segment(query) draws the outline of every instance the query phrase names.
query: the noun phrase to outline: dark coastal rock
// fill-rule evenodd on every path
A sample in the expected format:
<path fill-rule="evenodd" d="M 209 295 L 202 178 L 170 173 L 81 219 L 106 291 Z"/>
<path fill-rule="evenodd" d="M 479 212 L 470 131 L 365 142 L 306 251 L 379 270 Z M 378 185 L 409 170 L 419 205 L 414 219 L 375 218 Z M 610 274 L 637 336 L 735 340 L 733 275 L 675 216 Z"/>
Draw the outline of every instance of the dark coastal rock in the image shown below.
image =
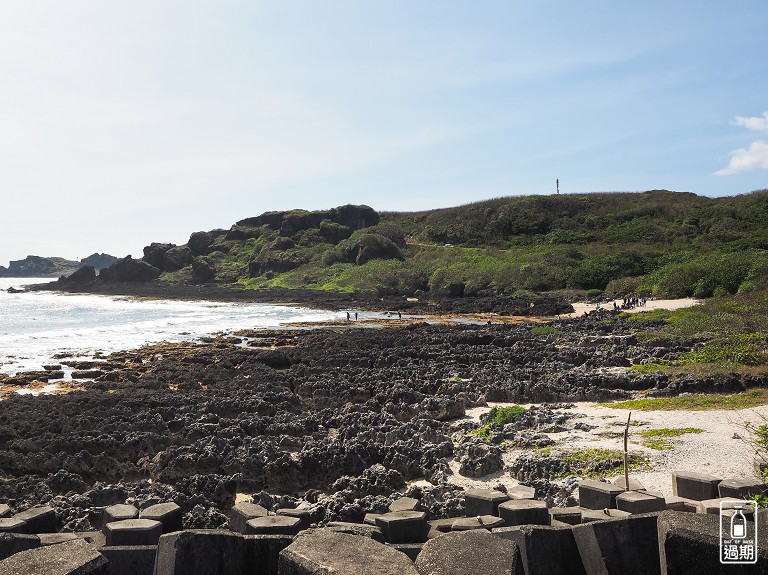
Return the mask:
<path fill-rule="evenodd" d="M 197 283 L 201 283 L 208 282 L 214 279 L 215 275 L 215 267 L 206 259 L 202 257 L 196 257 L 191 261 L 192 271 L 192 280 Z"/>
<path fill-rule="evenodd" d="M 415 565 L 420 575 L 485 575 L 491 573 L 501 575 L 523 575 L 524 572 L 517 543 L 482 530 L 455 531 L 433 539 L 426 543 L 415 561 Z"/>
<path fill-rule="evenodd" d="M 98 280 L 105 283 L 140 282 L 146 282 L 157 278 L 161 273 L 160 269 L 142 260 L 135 260 L 128 256 L 127 257 L 116 261 L 113 265 L 108 268 L 101 270 L 98 276 Z"/>
<path fill-rule="evenodd" d="M 162 243 L 154 242 L 143 248 L 143 256 L 142 260 L 148 264 L 162 271 L 165 254 L 171 249 L 176 247 L 176 245 L 171 243 Z"/>
<path fill-rule="evenodd" d="M 186 246 L 176 246 L 165 251 L 163 255 L 160 269 L 164 272 L 171 272 L 179 270 L 192 263 L 194 257 L 192 251 Z"/>
<path fill-rule="evenodd" d="M 84 266 L 70 275 L 60 277 L 58 283 L 64 286 L 83 286 L 91 283 L 96 280 L 96 269 L 92 266 Z"/>
<path fill-rule="evenodd" d="M 190 236 L 187 245 L 193 256 L 199 256 L 208 254 L 210 248 L 214 241 L 215 237 L 211 232 L 200 231 L 198 232 L 193 232 Z"/>

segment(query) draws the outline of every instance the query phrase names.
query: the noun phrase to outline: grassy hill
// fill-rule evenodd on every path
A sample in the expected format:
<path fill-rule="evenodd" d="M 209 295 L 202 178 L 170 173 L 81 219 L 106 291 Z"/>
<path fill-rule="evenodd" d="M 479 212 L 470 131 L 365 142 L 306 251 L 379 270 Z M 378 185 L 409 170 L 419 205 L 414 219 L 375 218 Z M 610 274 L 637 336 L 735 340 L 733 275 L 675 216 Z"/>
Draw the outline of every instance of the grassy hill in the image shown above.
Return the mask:
<path fill-rule="evenodd" d="M 378 213 L 365 206 L 345 206 L 325 211 L 272 212 L 237 222 L 231 229 L 192 233 L 188 245 L 154 244 L 145 248 L 144 260 L 164 271 L 162 279 L 175 282 L 212 281 L 252 288 L 303 288 L 408 295 L 429 290 L 457 295 L 575 290 L 607 290 L 612 293 L 641 292 L 665 297 L 702 296 L 753 291 L 763 285 L 768 275 L 768 190 L 719 199 L 661 190 L 641 193 L 614 193 L 500 198 L 446 209 L 407 213 Z"/>

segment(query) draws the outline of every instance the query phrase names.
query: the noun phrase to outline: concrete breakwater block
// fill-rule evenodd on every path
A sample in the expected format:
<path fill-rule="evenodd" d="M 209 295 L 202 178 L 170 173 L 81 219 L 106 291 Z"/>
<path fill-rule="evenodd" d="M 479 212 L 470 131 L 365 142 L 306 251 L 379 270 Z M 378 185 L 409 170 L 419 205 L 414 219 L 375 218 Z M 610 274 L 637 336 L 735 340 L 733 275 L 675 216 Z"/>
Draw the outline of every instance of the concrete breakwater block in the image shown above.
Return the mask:
<path fill-rule="evenodd" d="M 663 495 L 660 493 L 644 491 L 627 491 L 616 496 L 616 505 L 617 509 L 633 514 L 637 514 L 662 511 L 666 510 L 666 502 Z"/>
<path fill-rule="evenodd" d="M 21 519 L 14 517 L 0 519 L 0 533 L 28 533 L 27 522 Z"/>
<path fill-rule="evenodd" d="M 565 524 L 572 525 L 576 525 L 582 523 L 582 510 L 578 507 L 565 507 L 559 508 L 555 507 L 548 510 L 552 521 L 558 521 Z"/>
<path fill-rule="evenodd" d="M 768 485 L 754 479 L 746 478 L 726 478 L 718 484 L 718 493 L 720 498 L 747 499 L 751 499 L 756 495 L 760 495 L 768 493 Z"/>
<path fill-rule="evenodd" d="M 673 495 L 699 501 L 717 498 L 719 496 L 718 485 L 722 479 L 710 475 L 699 473 L 682 471 L 672 473 Z"/>
<path fill-rule="evenodd" d="M 509 499 L 535 499 L 535 488 L 523 485 L 519 485 L 508 489 L 507 494 Z"/>
<path fill-rule="evenodd" d="M 248 535 L 244 537 L 246 548 L 246 563 L 247 569 L 245 573 L 248 575 L 277 575 L 278 571 L 279 555 L 281 551 L 290 545 L 293 541 L 293 537 L 285 535 Z"/>
<path fill-rule="evenodd" d="M 645 489 L 641 482 L 632 478 L 629 478 L 629 490 L 634 491 L 644 491 Z M 627 489 L 626 484 L 625 477 L 621 476 L 613 480 L 613 484 L 626 490 Z"/>
<path fill-rule="evenodd" d="M 496 490 L 484 489 L 470 489 L 465 492 L 464 500 L 465 502 L 465 515 L 468 517 L 473 517 L 485 515 L 494 515 L 498 516 L 498 506 L 511 498 L 508 495 Z"/>
<path fill-rule="evenodd" d="M 504 525 L 504 521 L 502 518 L 490 515 L 481 515 L 483 516 L 458 518 L 453 523 L 451 527 L 451 531 L 464 531 L 478 529 L 483 529 L 490 530 L 494 528 L 502 527 Z"/>
<path fill-rule="evenodd" d="M 525 525 L 526 526 L 504 527 L 492 531 L 495 535 L 515 542 L 519 550 L 524 571 L 526 575 L 584 575 L 585 571 L 575 541 L 572 529 L 568 527 L 560 527 Z"/>
<path fill-rule="evenodd" d="M 28 533 L 52 533 L 57 531 L 57 521 L 54 508 L 47 506 L 34 507 L 13 516 L 13 518 L 26 522 L 26 528 Z"/>
<path fill-rule="evenodd" d="M 138 518 L 139 511 L 134 505 L 119 504 L 115 505 L 109 506 L 103 510 L 102 526 L 112 522 L 134 519 Z"/>
<path fill-rule="evenodd" d="M 652 575 L 660 573 L 659 545 L 657 537 L 657 514 L 632 515 L 621 520 L 607 521 L 597 521 L 573 527 L 573 535 L 586 572 L 592 575 Z"/>
<path fill-rule="evenodd" d="M 163 534 L 182 530 L 183 513 L 181 507 L 172 501 L 167 503 L 162 503 L 150 506 L 140 512 L 139 518 L 158 521 L 162 524 Z"/>
<path fill-rule="evenodd" d="M 698 501 L 693 500 L 677 496 L 670 496 L 665 498 L 666 504 L 666 509 L 669 510 L 685 512 L 696 513 L 698 508 Z"/>
<path fill-rule="evenodd" d="M 592 509 L 616 508 L 616 497 L 625 491 L 625 489 L 613 484 L 595 480 L 585 479 L 580 482 L 578 486 L 578 495 L 580 507 Z"/>
<path fill-rule="evenodd" d="M 426 541 L 429 530 L 425 512 L 411 511 L 399 511 L 384 514 L 376 518 L 376 524 L 382 532 L 387 543 L 420 543 Z"/>
<path fill-rule="evenodd" d="M 104 547 L 98 551 L 106 557 L 109 563 L 108 568 L 109 575 L 153 575 L 157 548 L 157 545 L 147 545 L 143 546 L 118 546 Z"/>
<path fill-rule="evenodd" d="M 629 512 L 621 510 L 607 508 L 602 510 L 582 509 L 582 524 L 598 521 L 607 521 L 615 519 L 620 519 L 628 517 L 631 515 Z"/>
<path fill-rule="evenodd" d="M 524 571 L 517 544 L 513 541 L 495 535 L 485 530 L 473 530 L 475 531 L 452 532 L 431 540 L 425 544 L 415 563 L 416 568 L 421 575 L 523 575 Z"/>
<path fill-rule="evenodd" d="M 279 554 L 278 571 L 280 575 L 326 575 L 330 573 L 338 575 L 419 575 L 411 560 L 402 552 L 377 542 L 369 538 L 336 532 L 326 529 L 313 529 L 300 533 L 293 542 Z"/>
<path fill-rule="evenodd" d="M 226 530 L 188 530 L 163 535 L 159 538 L 154 575 L 242 575 L 247 572 L 247 546 L 244 536 Z"/>
<path fill-rule="evenodd" d="M 268 510 L 260 505 L 252 503 L 242 502 L 237 504 L 230 510 L 229 515 L 228 528 L 238 533 L 244 534 L 246 529 L 246 522 L 251 519 L 268 516 Z"/>
<path fill-rule="evenodd" d="M 385 542 L 383 534 L 379 528 L 373 525 L 344 522 L 329 522 L 325 528 L 338 532 L 361 536 L 369 537 L 379 542 L 383 543 Z"/>
<path fill-rule="evenodd" d="M 671 511 L 665 511 L 658 516 L 658 541 L 661 551 L 661 574 L 666 575 L 701 575 L 735 573 L 741 575 L 768 574 L 768 540 L 761 535 L 758 540 L 757 563 L 753 565 L 735 565 L 725 566 L 720 564 L 720 520 L 718 516 Z"/>
<path fill-rule="evenodd" d="M 35 575 L 39 574 L 52 575 L 109 575 L 108 568 L 108 560 L 102 555 L 90 547 L 82 540 L 78 540 L 22 551 L 0 561 L 0 572 L 4 575 Z"/>
<path fill-rule="evenodd" d="M 503 519 L 506 526 L 524 525 L 529 524 L 546 525 L 550 524 L 551 518 L 545 501 L 521 499 L 520 500 L 510 500 L 499 505 L 499 516 Z"/>
<path fill-rule="evenodd" d="M 276 512 L 278 516 L 283 516 L 300 519 L 300 530 L 308 529 L 312 522 L 312 512 L 306 509 L 289 509 L 280 509 Z"/>
<path fill-rule="evenodd" d="M 162 524 L 158 521 L 146 519 L 131 519 L 107 523 L 104 527 L 107 546 L 146 545 L 156 545 L 159 539 L 162 534 L 163 528 Z"/>
<path fill-rule="evenodd" d="M 4 559 L 24 550 L 36 548 L 41 546 L 40 538 L 36 535 L 15 533 L 0 533 L 0 560 Z"/>
<path fill-rule="evenodd" d="M 398 511 L 413 511 L 417 510 L 421 502 L 417 499 L 409 497 L 401 497 L 393 501 L 389 506 L 389 511 L 393 512 Z"/>
<path fill-rule="evenodd" d="M 293 535 L 298 534 L 301 530 L 301 518 L 285 516 L 276 515 L 278 516 L 257 517 L 246 522 L 245 533 L 247 535 L 265 534 L 284 535 Z"/>
<path fill-rule="evenodd" d="M 6 518 L 11 516 L 12 512 L 11 507 L 6 504 L 0 504 L 0 519 L 2 518 Z"/>

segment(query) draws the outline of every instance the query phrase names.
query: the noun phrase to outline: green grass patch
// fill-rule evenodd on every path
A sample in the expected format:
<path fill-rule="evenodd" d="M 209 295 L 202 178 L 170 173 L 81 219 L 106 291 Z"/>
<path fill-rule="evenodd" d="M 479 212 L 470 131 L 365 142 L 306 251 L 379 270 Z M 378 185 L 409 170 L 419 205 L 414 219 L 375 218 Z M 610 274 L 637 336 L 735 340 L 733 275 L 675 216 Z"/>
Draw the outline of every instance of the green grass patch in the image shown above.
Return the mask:
<path fill-rule="evenodd" d="M 538 325 L 531 328 L 531 333 L 539 336 L 558 335 L 563 334 L 562 330 L 553 327 L 548 325 Z"/>
<path fill-rule="evenodd" d="M 745 392 L 734 394 L 696 394 L 663 398 L 657 398 L 637 399 L 611 403 L 600 403 L 599 405 L 612 408 L 644 411 L 673 410 L 683 410 L 698 411 L 720 409 L 742 409 L 755 407 L 768 404 L 768 389 L 754 389 Z"/>
<path fill-rule="evenodd" d="M 492 407 L 488 414 L 488 422 L 483 426 L 476 430 L 468 432 L 484 439 L 490 439 L 493 433 L 493 428 L 502 426 L 506 424 L 515 422 L 524 414 L 529 410 L 519 405 L 512 405 L 503 407 Z"/>
<path fill-rule="evenodd" d="M 615 475 L 619 475 L 624 472 L 623 451 L 603 448 L 582 448 L 560 452 L 547 448 L 538 451 L 543 457 L 554 457 L 563 460 L 563 468 L 553 476 L 557 479 L 570 475 L 576 475 L 595 479 Z M 629 472 L 634 472 L 650 469 L 650 460 L 643 454 L 631 451 L 628 455 Z"/>
<path fill-rule="evenodd" d="M 685 428 L 667 428 L 651 429 L 640 432 L 640 436 L 644 438 L 643 445 L 652 449 L 659 450 L 668 450 L 674 448 L 674 443 L 670 440 L 689 433 L 701 433 L 704 429 L 693 427 Z"/>

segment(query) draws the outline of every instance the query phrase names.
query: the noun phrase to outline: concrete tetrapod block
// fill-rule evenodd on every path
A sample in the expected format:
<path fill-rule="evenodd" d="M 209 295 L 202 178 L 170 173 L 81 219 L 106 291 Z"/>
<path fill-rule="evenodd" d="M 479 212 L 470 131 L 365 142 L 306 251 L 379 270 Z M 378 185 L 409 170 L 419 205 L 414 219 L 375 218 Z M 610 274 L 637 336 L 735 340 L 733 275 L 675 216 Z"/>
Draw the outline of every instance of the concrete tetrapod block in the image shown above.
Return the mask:
<path fill-rule="evenodd" d="M 0 519 L 0 533 L 28 533 L 27 522 L 21 519 L 14 517 Z"/>
<path fill-rule="evenodd" d="M 696 513 L 698 508 L 698 501 L 693 500 L 676 496 L 665 497 L 666 505 L 666 509 L 669 510 Z"/>
<path fill-rule="evenodd" d="M 639 481 L 629 477 L 629 490 L 636 491 L 644 491 L 645 487 Z M 626 484 L 625 479 L 622 475 L 612 481 L 613 484 L 626 490 Z"/>
<path fill-rule="evenodd" d="M 399 543 L 397 544 L 387 544 L 387 546 L 391 547 L 404 554 L 413 562 L 414 562 L 422 550 L 425 543 Z"/>
<path fill-rule="evenodd" d="M 473 517 L 485 515 L 494 515 L 498 516 L 498 505 L 510 499 L 509 496 L 499 491 L 488 489 L 469 489 L 465 491 L 464 499 L 465 503 L 465 515 L 468 517 Z"/>
<path fill-rule="evenodd" d="M 513 500 L 520 499 L 535 499 L 535 488 L 523 485 L 518 485 L 507 490 L 508 498 Z"/>
<path fill-rule="evenodd" d="M 27 532 L 36 534 L 41 533 L 53 533 L 57 531 L 57 521 L 54 508 L 47 506 L 34 507 L 13 516 L 13 518 L 25 521 L 27 525 Z"/>
<path fill-rule="evenodd" d="M 715 515 L 694 514 L 674 511 L 665 511 L 658 515 L 658 539 L 659 543 L 662 575 L 707 575 L 726 574 L 752 575 L 768 573 L 768 540 L 761 534 L 758 540 L 757 565 L 737 565 L 725 566 L 720 563 L 720 518 Z"/>
<path fill-rule="evenodd" d="M 267 534 L 280 535 L 293 535 L 298 534 L 301 530 L 301 519 L 294 517 L 276 515 L 276 516 L 259 517 L 246 521 L 245 535 Z"/>
<path fill-rule="evenodd" d="M 514 541 L 517 545 L 520 552 L 522 564 L 526 575 L 583 575 L 585 571 L 570 527 L 560 527 L 525 525 L 526 526 L 505 527 L 493 530 L 495 535 Z"/>
<path fill-rule="evenodd" d="M 312 520 L 311 521 L 312 512 L 306 509 L 277 509 L 277 515 L 300 519 L 300 530 L 308 529 L 310 527 Z"/>
<path fill-rule="evenodd" d="M 606 521 L 614 519 L 619 519 L 629 517 L 631 514 L 625 511 L 616 509 L 609 509 L 607 508 L 602 510 L 582 509 L 582 524 L 598 521 Z"/>
<path fill-rule="evenodd" d="M 520 575 L 524 572 L 517 544 L 513 541 L 499 537 L 485 530 L 472 530 L 474 531 L 453 532 L 431 540 L 425 544 L 415 563 L 416 568 L 421 575 Z"/>
<path fill-rule="evenodd" d="M 420 504 L 420 501 L 414 498 L 408 497 L 401 497 L 393 501 L 389 506 L 389 512 L 402 511 L 416 511 Z"/>
<path fill-rule="evenodd" d="M 10 507 L 6 504 L 0 504 L 0 518 L 6 518 L 11 516 L 12 512 Z"/>
<path fill-rule="evenodd" d="M 4 559 L 14 554 L 24 550 L 36 548 L 41 546 L 40 540 L 37 535 L 14 533 L 0 533 L 0 560 Z"/>
<path fill-rule="evenodd" d="M 384 543 L 385 541 L 384 536 L 380 529 L 373 525 L 344 522 L 329 522 L 325 528 L 333 530 L 337 532 L 369 537 L 379 542 Z"/>
<path fill-rule="evenodd" d="M 652 492 L 626 491 L 616 497 L 616 505 L 617 509 L 633 514 L 637 514 L 662 511 L 666 510 L 666 502 L 662 494 Z"/>
<path fill-rule="evenodd" d="M 251 519 L 268 516 L 268 510 L 262 506 L 254 503 L 241 502 L 232 507 L 229 514 L 228 528 L 233 531 L 244 534 L 246 527 L 246 522 Z"/>
<path fill-rule="evenodd" d="M 172 502 L 168 502 L 150 506 L 140 512 L 139 518 L 158 521 L 162 524 L 163 534 L 182 530 L 182 526 L 183 512 L 180 506 Z"/>
<path fill-rule="evenodd" d="M 102 526 L 112 522 L 138 518 L 139 514 L 139 510 L 133 505 L 120 504 L 107 507 L 103 510 L 103 515 Z"/>
<path fill-rule="evenodd" d="M 104 527 L 104 531 L 106 538 L 106 546 L 112 546 L 156 545 L 162 533 L 163 529 L 162 524 L 158 521 L 146 519 L 130 519 L 126 520 L 108 523 Z"/>
<path fill-rule="evenodd" d="M 226 530 L 187 530 L 163 535 L 159 540 L 154 575 L 243 575 L 246 571 L 248 557 L 246 541 L 242 535 Z"/>
<path fill-rule="evenodd" d="M 502 527 L 504 525 L 504 521 L 502 518 L 490 515 L 482 515 L 484 516 L 457 518 L 451 526 L 451 531 L 464 531 L 478 529 L 483 529 L 490 530 L 494 528 Z"/>
<path fill-rule="evenodd" d="M 118 546 L 104 547 L 99 552 L 106 557 L 109 562 L 108 570 L 110 575 L 153 575 L 157 548 L 157 545 L 148 545 L 144 546 Z"/>
<path fill-rule="evenodd" d="M 426 541 L 429 528 L 426 518 L 426 512 L 410 511 L 401 511 L 397 512 L 390 512 L 382 515 L 376 519 L 377 526 L 381 529 L 387 543 L 420 543 Z"/>
<path fill-rule="evenodd" d="M 551 518 L 545 501 L 520 499 L 520 500 L 510 500 L 499 505 L 499 516 L 503 519 L 506 526 L 523 525 L 529 524 L 546 525 L 550 524 Z"/>
<path fill-rule="evenodd" d="M 760 481 L 755 479 L 743 478 L 726 478 L 718 484 L 718 493 L 720 498 L 745 499 L 751 499 L 756 495 L 765 494 L 768 490 L 768 486 Z"/>
<path fill-rule="evenodd" d="M 569 507 L 559 508 L 555 507 L 548 510 L 553 521 L 558 521 L 566 524 L 573 525 L 581 524 L 582 520 L 582 510 L 578 507 Z"/>
<path fill-rule="evenodd" d="M 278 575 L 278 565 L 280 552 L 291 544 L 293 540 L 293 536 L 281 535 L 248 535 L 244 537 L 246 548 L 246 566 L 252 570 L 245 573 L 256 575 Z"/>
<path fill-rule="evenodd" d="M 108 560 L 98 552 L 92 549 L 83 541 L 79 539 L 74 541 L 22 551 L 0 561 L 0 572 L 4 575 L 108 575 Z"/>
<path fill-rule="evenodd" d="M 682 472 L 672 472 L 673 491 L 673 495 L 699 501 L 716 498 L 719 496 L 718 489 L 718 485 L 722 479 L 710 475 L 692 472 Z"/>
<path fill-rule="evenodd" d="M 592 509 L 616 508 L 616 497 L 625 491 L 623 488 L 612 484 L 595 480 L 585 479 L 580 482 L 578 486 L 578 495 L 580 507 Z"/>
<path fill-rule="evenodd" d="M 295 538 L 294 542 L 280 553 L 278 571 L 280 575 L 326 575 L 330 573 L 338 575 L 420 575 L 407 556 L 397 550 L 368 538 L 333 531 L 326 529 L 311 529 L 303 532 Z"/>
<path fill-rule="evenodd" d="M 621 520 L 597 521 L 573 527 L 573 535 L 586 572 L 592 575 L 654 575 L 660 573 L 659 546 L 657 536 L 657 514 L 631 515 Z"/>

